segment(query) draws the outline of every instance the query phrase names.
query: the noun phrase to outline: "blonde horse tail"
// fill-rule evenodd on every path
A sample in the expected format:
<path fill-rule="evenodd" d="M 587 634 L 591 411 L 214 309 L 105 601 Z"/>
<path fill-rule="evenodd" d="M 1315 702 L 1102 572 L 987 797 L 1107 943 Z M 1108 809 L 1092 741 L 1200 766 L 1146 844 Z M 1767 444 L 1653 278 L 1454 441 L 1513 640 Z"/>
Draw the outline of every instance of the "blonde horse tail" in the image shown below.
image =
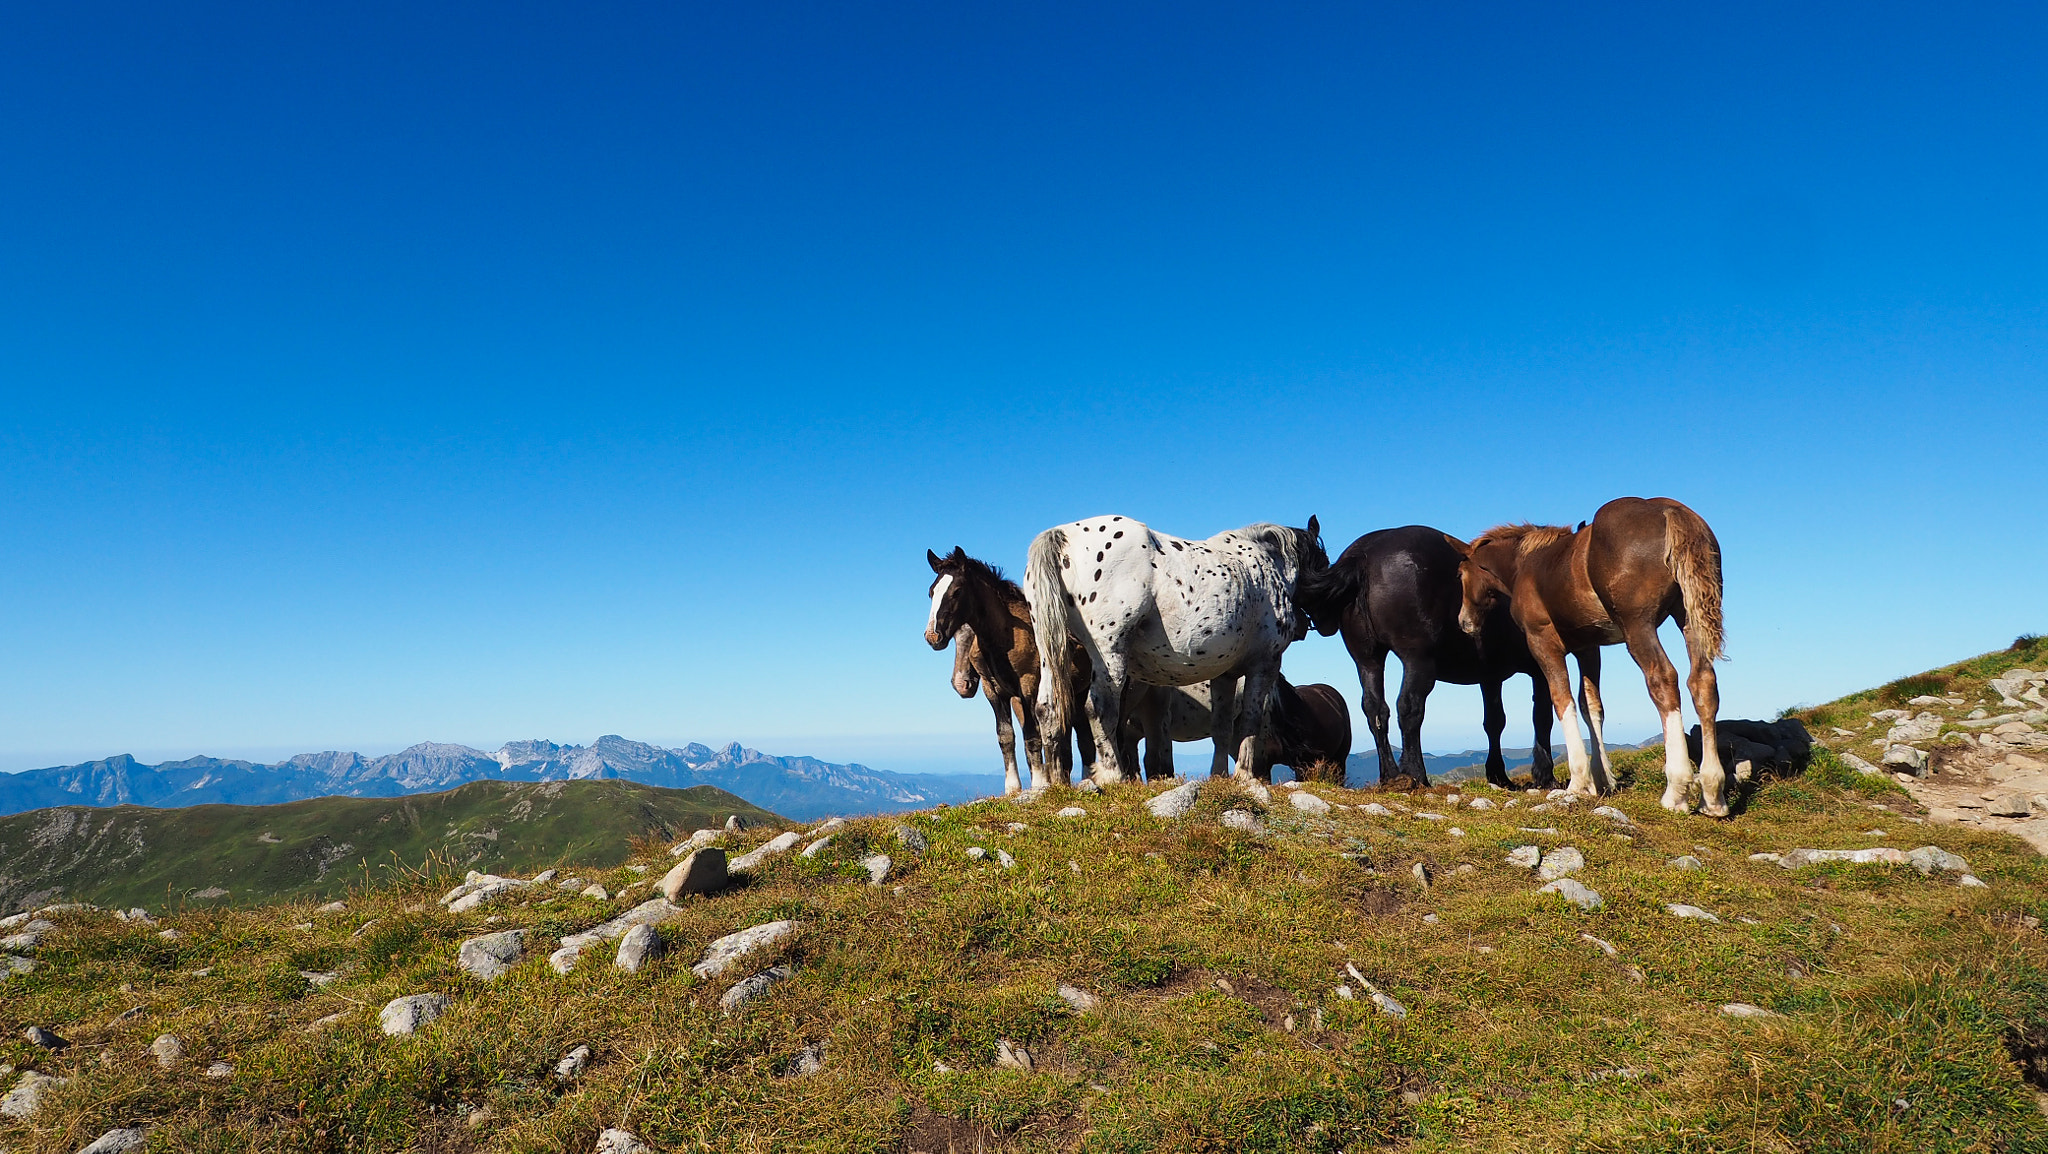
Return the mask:
<path fill-rule="evenodd" d="M 1722 605 L 1723 582 L 1721 553 L 1714 534 L 1702 518 L 1681 504 L 1666 508 L 1667 548 L 1666 561 L 1679 586 L 1687 617 L 1684 631 L 1690 651 L 1710 661 L 1725 656 Z"/>
<path fill-rule="evenodd" d="M 1067 537 L 1061 528 L 1045 530 L 1034 539 L 1028 551 L 1025 578 L 1025 592 L 1032 609 L 1034 638 L 1038 649 L 1041 672 L 1036 708 L 1040 733 L 1051 741 L 1053 735 L 1064 735 L 1075 714 L 1072 687 L 1073 676 L 1068 611 L 1068 593 L 1059 569 Z"/>

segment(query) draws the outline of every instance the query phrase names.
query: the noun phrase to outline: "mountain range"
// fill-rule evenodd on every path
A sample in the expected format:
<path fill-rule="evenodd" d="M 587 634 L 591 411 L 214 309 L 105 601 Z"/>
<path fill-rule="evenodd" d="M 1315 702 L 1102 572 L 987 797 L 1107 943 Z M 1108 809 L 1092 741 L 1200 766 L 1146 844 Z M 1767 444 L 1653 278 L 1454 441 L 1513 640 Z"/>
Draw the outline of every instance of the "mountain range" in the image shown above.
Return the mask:
<path fill-rule="evenodd" d="M 205 804 L 266 805 L 330 796 L 391 797 L 442 791 L 482 780 L 525 782 L 619 779 L 668 788 L 711 785 L 793 819 L 889 812 L 967 801 L 1001 791 L 1001 778 L 981 775 L 900 774 L 803 757 L 776 757 L 733 743 L 715 750 L 698 742 L 671 749 L 607 734 L 587 747 L 536 740 L 512 742 L 491 753 L 456 744 L 424 743 L 379 758 L 338 751 L 301 754 L 274 764 L 202 756 L 150 765 L 125 754 L 86 763 L 0 775 L 0 815 L 59 806 L 120 806 L 180 807 Z"/>

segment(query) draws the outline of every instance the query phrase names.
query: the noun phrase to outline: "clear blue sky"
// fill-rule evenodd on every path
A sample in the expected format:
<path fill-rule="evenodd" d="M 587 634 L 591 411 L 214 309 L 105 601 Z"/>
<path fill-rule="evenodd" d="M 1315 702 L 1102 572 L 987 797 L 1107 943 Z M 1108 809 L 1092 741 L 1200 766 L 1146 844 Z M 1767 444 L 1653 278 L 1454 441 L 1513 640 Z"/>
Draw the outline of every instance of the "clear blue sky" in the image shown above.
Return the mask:
<path fill-rule="evenodd" d="M 986 706 L 957 700 L 922 637 L 927 548 L 955 545 L 1015 568 L 1036 529 L 1110 511 L 1186 536 L 1319 513 L 1332 554 L 1365 530 L 1420 521 L 1466 536 L 1500 520 L 1578 521 L 1616 494 L 1678 496 L 1710 519 L 1728 555 L 1726 715 L 1761 716 L 2048 630 L 2041 446 L 2048 305 L 2048 20 L 2039 6 L 1655 6 L 543 5 L 12 5 L 0 25 L 0 764 L 10 769 L 128 751 L 152 758 L 542 737 L 728 741 L 914 770 L 994 764 Z M 1607 661 L 1614 737 L 1656 729 L 1639 677 L 1619 649 Z M 1440 690 L 1425 744 L 1455 750 L 1478 740 L 1476 692 Z M 1288 654 L 1291 675 L 1357 689 L 1339 641 L 1314 637 Z M 1509 741 L 1527 742 L 1525 682 L 1515 685 Z"/>

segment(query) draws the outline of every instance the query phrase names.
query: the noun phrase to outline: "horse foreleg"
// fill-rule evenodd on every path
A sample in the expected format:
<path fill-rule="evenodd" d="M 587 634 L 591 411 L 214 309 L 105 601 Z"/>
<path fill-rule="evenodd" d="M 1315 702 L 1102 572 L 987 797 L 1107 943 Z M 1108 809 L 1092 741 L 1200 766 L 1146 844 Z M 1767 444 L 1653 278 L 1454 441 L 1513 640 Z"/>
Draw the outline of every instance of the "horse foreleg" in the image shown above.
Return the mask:
<path fill-rule="evenodd" d="M 1264 780 L 1270 778 L 1270 763 L 1261 759 L 1267 754 L 1262 747 L 1262 732 L 1277 682 L 1278 672 L 1277 662 L 1273 668 L 1250 671 L 1245 675 L 1242 690 L 1241 715 L 1238 722 L 1243 735 L 1239 740 L 1236 776 L 1242 779 Z"/>
<path fill-rule="evenodd" d="M 1227 776 L 1232 772 L 1230 761 L 1235 751 L 1236 736 L 1235 721 L 1237 709 L 1236 698 L 1238 679 L 1234 674 L 1210 681 L 1210 728 L 1213 746 L 1211 777 Z"/>
<path fill-rule="evenodd" d="M 1501 746 L 1501 738 L 1507 721 L 1502 700 L 1502 682 L 1498 680 L 1483 680 L 1480 685 L 1483 705 L 1483 725 L 1488 738 L 1488 753 L 1485 765 L 1486 777 L 1490 783 L 1502 788 L 1510 788 L 1512 784 L 1507 772 Z"/>
<path fill-rule="evenodd" d="M 1598 796 L 1593 783 L 1587 751 L 1578 723 L 1578 713 L 1571 691 L 1565 649 L 1553 631 L 1546 629 L 1529 633 L 1528 639 L 1532 653 L 1543 672 L 1555 716 L 1565 732 L 1569 770 L 1568 791 L 1584 796 Z"/>
<path fill-rule="evenodd" d="M 1147 781 L 1156 781 L 1174 776 L 1172 741 L 1169 724 L 1170 705 L 1166 699 L 1171 690 L 1161 690 L 1155 708 L 1148 710 L 1144 720 L 1144 735 L 1145 747 L 1143 767 Z"/>
<path fill-rule="evenodd" d="M 1547 679 L 1539 672 L 1530 673 L 1532 689 L 1532 731 L 1531 774 L 1532 786 L 1546 790 L 1556 788 L 1554 772 L 1554 759 L 1551 747 L 1554 718 L 1549 696 Z"/>
<path fill-rule="evenodd" d="M 1718 689 L 1712 654 L 1693 652 L 1688 637 L 1688 646 L 1691 668 L 1688 686 L 1699 718 L 1702 735 L 1702 754 L 1699 775 L 1702 797 L 1702 813 L 1712 817 L 1725 817 L 1729 815 L 1727 773 L 1721 761 L 1717 737 Z"/>
<path fill-rule="evenodd" d="M 1637 626 L 1627 630 L 1626 643 L 1630 654 L 1643 673 L 1647 690 L 1660 717 L 1663 731 L 1666 786 L 1661 801 L 1663 807 L 1674 813 L 1690 813 L 1693 766 L 1688 753 L 1681 713 L 1677 674 L 1653 629 Z"/>
<path fill-rule="evenodd" d="M 1403 657 L 1403 681 L 1397 704 L 1402 737 L 1402 749 L 1399 765 L 1402 773 L 1422 788 L 1428 787 L 1428 775 L 1421 748 L 1421 734 L 1427 699 L 1436 682 L 1434 662 L 1427 654 L 1416 654 L 1413 658 Z"/>
<path fill-rule="evenodd" d="M 1018 723 L 1023 730 L 1026 748 L 1026 766 L 1033 789 L 1042 789 L 1050 783 L 1050 777 L 1047 761 L 1048 755 L 1044 736 L 1038 728 L 1036 711 L 1031 700 L 1020 696 L 1012 700 Z"/>
<path fill-rule="evenodd" d="M 1091 649 L 1090 656 L 1094 666 L 1094 675 L 1088 694 L 1090 725 L 1094 740 L 1096 759 L 1093 777 L 1100 784 L 1112 784 L 1127 780 L 1121 756 L 1122 746 L 1120 729 L 1122 698 L 1127 679 L 1126 667 L 1120 655 L 1099 653 Z"/>
<path fill-rule="evenodd" d="M 1384 690 L 1384 671 L 1385 651 L 1381 650 L 1364 659 L 1356 660 L 1361 687 L 1361 709 L 1374 739 L 1379 763 L 1381 785 L 1389 784 L 1398 773 L 1389 735 L 1389 713 Z"/>
<path fill-rule="evenodd" d="M 1011 701 L 1009 696 L 997 690 L 993 681 L 985 683 L 987 697 L 993 707 L 996 729 L 1005 769 L 1005 794 L 1015 794 L 1021 791 L 1020 777 L 1016 758 L 1015 737 L 1011 714 Z"/>
<path fill-rule="evenodd" d="M 1580 706 L 1592 735 L 1591 769 L 1595 790 L 1601 795 L 1612 793 L 1614 788 L 1604 738 L 1604 704 L 1600 696 L 1599 681 L 1601 664 L 1599 647 L 1593 647 L 1576 654 L 1580 675 Z"/>

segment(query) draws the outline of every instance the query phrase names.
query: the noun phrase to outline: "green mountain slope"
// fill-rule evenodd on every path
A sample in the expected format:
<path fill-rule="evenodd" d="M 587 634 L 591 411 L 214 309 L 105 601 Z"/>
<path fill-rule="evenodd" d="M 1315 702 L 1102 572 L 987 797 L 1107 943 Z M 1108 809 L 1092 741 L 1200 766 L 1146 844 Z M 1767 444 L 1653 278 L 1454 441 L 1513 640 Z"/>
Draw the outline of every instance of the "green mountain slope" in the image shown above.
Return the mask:
<path fill-rule="evenodd" d="M 0 818 L 0 911 L 53 902 L 78 902 L 159 910 L 185 902 L 240 904 L 339 896 L 352 886 L 383 880 L 399 867 L 418 868 L 430 862 L 459 871 L 529 872 L 564 860 L 598 867 L 623 861 L 631 838 L 677 836 L 739 816 L 745 825 L 781 821 L 779 817 L 713 786 L 669 789 L 616 780 L 541 783 L 475 782 L 446 792 L 391 798 L 322 798 L 270 806 L 207 805 L 174 809 L 61 807 Z"/>

